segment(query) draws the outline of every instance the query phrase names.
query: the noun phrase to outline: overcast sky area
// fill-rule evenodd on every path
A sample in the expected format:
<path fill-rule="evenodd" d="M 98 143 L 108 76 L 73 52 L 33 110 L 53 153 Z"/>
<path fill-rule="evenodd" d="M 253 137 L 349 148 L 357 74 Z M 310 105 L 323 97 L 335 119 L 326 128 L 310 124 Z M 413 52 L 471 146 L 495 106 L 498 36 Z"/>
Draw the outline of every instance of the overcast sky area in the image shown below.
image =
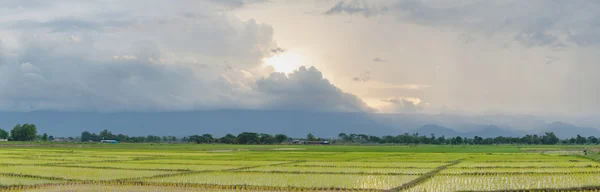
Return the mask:
<path fill-rule="evenodd" d="M 600 49 L 600 1 L 590 0 L 566 1 L 532 0 L 310 0 L 194 0 L 184 1 L 127 0 L 86 1 L 72 0 L 0 0 L 0 111 L 180 111 L 226 109 L 285 110 L 345 112 L 402 113 L 454 113 L 469 114 L 492 113 L 544 115 L 600 115 Z"/>

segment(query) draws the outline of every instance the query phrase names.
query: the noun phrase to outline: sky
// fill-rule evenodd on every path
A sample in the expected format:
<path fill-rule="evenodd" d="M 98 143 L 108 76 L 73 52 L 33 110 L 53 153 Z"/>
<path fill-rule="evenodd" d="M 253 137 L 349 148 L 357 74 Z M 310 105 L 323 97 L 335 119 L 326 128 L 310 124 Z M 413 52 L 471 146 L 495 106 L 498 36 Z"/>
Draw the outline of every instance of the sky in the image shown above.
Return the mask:
<path fill-rule="evenodd" d="M 454 1 L 432 0 L 190 0 L 173 1 L 141 0 L 119 1 L 115 0 L 93 1 L 60 0 L 54 1 L 32 0 L 0 0 L 0 111 L 184 111 L 228 109 L 323 111 L 330 112 L 403 113 L 442 113 L 475 114 L 487 113 L 578 116 L 600 114 L 600 62 L 598 46 L 600 42 L 600 2 L 592 0 L 562 1 L 534 0 L 458 0 Z"/>

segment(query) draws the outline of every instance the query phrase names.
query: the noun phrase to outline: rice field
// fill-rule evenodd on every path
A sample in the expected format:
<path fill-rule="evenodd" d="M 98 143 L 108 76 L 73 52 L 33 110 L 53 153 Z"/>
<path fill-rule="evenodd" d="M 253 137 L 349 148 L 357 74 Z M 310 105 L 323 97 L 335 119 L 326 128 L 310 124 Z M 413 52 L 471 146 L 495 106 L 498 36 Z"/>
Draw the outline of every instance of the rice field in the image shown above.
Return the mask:
<path fill-rule="evenodd" d="M 180 150 L 174 147 L 163 149 L 158 147 L 154 149 L 145 145 L 124 148 L 102 147 L 8 147 L 0 145 L 0 191 L 206 191 L 210 192 L 279 191 L 404 191 L 408 192 L 497 191 L 600 191 L 600 163 L 576 154 L 577 148 L 570 154 L 530 152 L 505 152 L 511 150 L 501 149 L 502 152 L 483 153 L 471 148 L 461 151 L 450 147 L 447 152 L 439 152 L 439 147 L 433 153 L 424 148 L 420 152 L 405 151 L 415 149 L 399 146 L 395 149 L 373 146 L 371 150 L 351 150 L 354 146 L 323 146 L 290 150 L 284 147 L 277 148 L 269 147 L 245 150 L 245 146 L 226 146 L 182 145 Z"/>

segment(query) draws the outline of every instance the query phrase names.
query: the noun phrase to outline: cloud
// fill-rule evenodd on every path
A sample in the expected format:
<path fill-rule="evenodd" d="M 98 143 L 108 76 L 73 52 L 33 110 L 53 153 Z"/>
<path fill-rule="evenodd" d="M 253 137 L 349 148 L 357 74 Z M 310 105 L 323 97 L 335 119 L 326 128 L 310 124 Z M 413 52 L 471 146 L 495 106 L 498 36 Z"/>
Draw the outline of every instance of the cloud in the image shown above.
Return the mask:
<path fill-rule="evenodd" d="M 260 3 L 267 3 L 271 1 L 269 0 L 207 0 L 210 2 L 215 4 L 224 6 L 225 8 L 232 9 L 238 9 L 248 5 Z"/>
<path fill-rule="evenodd" d="M 4 0 L 0 6 L 0 8 L 15 8 L 34 7 L 42 7 L 48 5 L 52 3 L 42 0 Z"/>
<path fill-rule="evenodd" d="M 560 61 L 560 58 L 555 57 L 551 56 L 546 56 L 547 62 L 546 60 L 546 64 L 551 64 L 555 62 Z"/>
<path fill-rule="evenodd" d="M 421 90 L 426 89 L 431 87 L 431 85 L 419 84 L 394 84 L 376 81 L 369 81 L 369 83 L 367 84 L 370 88 L 377 89 L 387 89 L 406 90 Z"/>
<path fill-rule="evenodd" d="M 381 58 L 377 57 L 372 60 L 375 62 L 385 62 L 388 61 Z"/>
<path fill-rule="evenodd" d="M 370 80 L 371 80 L 371 75 L 370 71 L 365 71 L 364 73 L 357 77 L 354 77 L 353 80 L 359 82 L 366 82 Z"/>
<path fill-rule="evenodd" d="M 600 115 L 598 97 L 600 93 L 596 88 L 600 79 L 596 74 L 599 69 L 597 51 L 600 44 L 600 14 L 597 10 L 600 6 L 599 1 L 546 1 L 542 0 L 522 1 L 518 0 L 492 1 L 465 0 L 459 1 L 418 0 L 346 0 L 334 2 L 321 10 L 326 11 L 337 6 L 334 10 L 356 9 L 352 14 L 344 11 L 331 12 L 326 21 L 330 24 L 352 19 L 352 27 L 361 30 L 355 33 L 347 32 L 347 28 L 339 29 L 338 33 L 344 32 L 348 37 L 364 37 L 359 48 L 345 48 L 346 55 L 357 55 L 343 61 L 353 64 L 352 68 L 363 68 L 367 65 L 376 74 L 378 79 L 359 84 L 352 81 L 347 84 L 362 88 L 360 97 L 371 100 L 392 97 L 417 97 L 432 104 L 429 108 L 447 107 L 474 113 L 489 111 L 500 111 L 506 113 L 557 115 Z M 377 89 L 370 85 L 378 81 L 393 85 L 423 84 L 431 87 L 409 91 L 402 89 Z M 368 55 L 383 55 L 392 62 L 372 62 L 365 64 L 358 62 L 365 59 L 364 51 Z M 338 41 L 331 44 L 344 44 Z M 362 12 L 369 13 L 367 18 Z"/>
<path fill-rule="evenodd" d="M 327 15 L 346 14 L 351 15 L 360 14 L 367 17 L 378 15 L 388 12 L 391 5 L 393 5 L 393 1 L 389 0 L 379 1 L 357 0 L 340 0 L 340 1 L 323 13 L 323 14 Z"/>
<path fill-rule="evenodd" d="M 271 52 L 278 55 L 278 54 L 282 53 L 286 51 L 285 49 L 278 47 L 274 49 L 271 49 Z"/>
<path fill-rule="evenodd" d="M 581 46 L 598 45 L 600 41 L 600 14 L 596 11 L 600 6 L 600 1 L 546 1 L 542 0 L 524 1 L 517 0 L 495 1 L 485 1 L 469 0 L 457 2 L 452 2 L 432 0 L 390 0 L 376 1 L 354 0 L 342 0 L 328 10 L 326 15 L 341 14 L 347 14 L 351 15 L 360 13 L 365 16 L 382 15 L 393 15 L 401 20 L 428 26 L 454 28 L 478 31 L 489 36 L 499 33 L 512 33 L 513 39 L 529 47 L 562 46 L 573 44 Z"/>
<path fill-rule="evenodd" d="M 148 45 L 136 45 L 140 50 L 135 57 L 148 59 L 131 60 L 134 56 L 123 56 L 118 59 L 109 58 L 101 59 L 91 59 L 87 57 L 78 55 L 56 55 L 49 50 L 41 50 L 37 46 L 25 48 L 17 61 L 30 61 L 19 65 L 15 63 L 7 63 L 0 68 L 0 81 L 4 82 L 0 87 L 0 109 L 20 111 L 41 110 L 125 111 L 153 111 L 190 110 L 204 108 L 232 107 L 243 104 L 238 101 L 232 101 L 230 96 L 235 95 L 240 87 L 233 83 L 225 81 L 219 74 L 208 71 L 198 71 L 191 65 L 156 62 L 161 60 L 160 55 L 152 52 L 152 48 L 144 48 L 139 46 L 152 46 Z"/>
<path fill-rule="evenodd" d="M 41 74 L 41 70 L 38 68 L 34 66 L 30 63 L 25 63 L 21 64 L 21 69 L 23 73 L 34 73 Z"/>
<path fill-rule="evenodd" d="M 270 51 L 279 47 L 273 38 L 274 30 L 270 25 L 256 22 L 252 19 L 242 20 L 226 12 L 220 11 L 222 5 L 204 1 L 183 1 L 176 3 L 160 1 L 128 1 L 113 5 L 89 1 L 57 2 L 36 6 L 32 4 L 15 2 L 11 6 L 23 7 L 10 13 L 0 12 L 0 26 L 10 26 L 0 28 L 0 34 L 5 34 L 0 42 L 0 111 L 60 110 L 65 111 L 167 111 L 229 109 L 264 109 L 342 111 L 364 111 L 370 109 L 356 96 L 344 92 L 327 81 L 316 68 L 302 68 L 288 76 L 278 73 L 270 74 L 269 70 L 262 67 L 262 59 L 275 53 Z M 139 7 L 137 3 L 143 3 L 148 6 Z"/>
<path fill-rule="evenodd" d="M 356 112 L 369 112 L 374 110 L 369 107 L 359 98 L 351 94 L 347 93 L 336 87 L 323 77 L 322 73 L 314 67 L 307 68 L 301 66 L 299 69 L 290 74 L 278 73 L 273 73 L 268 77 L 260 79 L 256 83 L 258 91 L 263 94 L 270 102 L 266 105 L 270 108 L 281 109 L 292 109 L 312 111 L 333 111 Z"/>
<path fill-rule="evenodd" d="M 420 111 L 424 109 L 427 105 L 426 103 L 422 103 L 420 99 L 418 98 L 393 98 L 389 99 L 385 99 L 381 101 L 386 102 L 390 104 L 389 109 L 391 109 L 391 112 L 410 113 L 415 113 Z"/>

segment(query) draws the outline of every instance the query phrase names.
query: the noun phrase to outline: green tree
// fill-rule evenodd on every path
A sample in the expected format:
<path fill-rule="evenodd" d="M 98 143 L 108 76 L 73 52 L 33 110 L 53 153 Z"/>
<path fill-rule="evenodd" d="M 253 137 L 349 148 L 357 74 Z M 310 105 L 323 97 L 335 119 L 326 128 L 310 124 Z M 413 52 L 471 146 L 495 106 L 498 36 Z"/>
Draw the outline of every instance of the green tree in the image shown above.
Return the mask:
<path fill-rule="evenodd" d="M 160 136 L 148 135 L 145 140 L 145 142 L 156 143 L 160 143 L 162 139 Z"/>
<path fill-rule="evenodd" d="M 236 136 L 235 136 L 231 134 L 228 134 L 223 137 L 219 139 L 220 144 L 221 143 L 228 144 L 233 144 L 237 143 L 237 139 Z"/>
<path fill-rule="evenodd" d="M 10 133 L 10 136 L 12 140 L 17 141 L 21 141 L 22 135 L 22 131 L 21 131 L 22 129 L 20 124 L 18 124 L 14 126 Z"/>
<path fill-rule="evenodd" d="M 356 140 L 358 136 L 356 135 L 358 134 L 350 134 L 349 136 L 348 134 L 347 141 L 350 141 L 354 143 Z"/>
<path fill-rule="evenodd" d="M 278 143 L 282 143 L 288 139 L 288 136 L 283 134 L 277 134 L 276 136 L 275 134 L 275 139 L 277 142 Z"/>
<path fill-rule="evenodd" d="M 308 141 L 316 141 L 317 139 L 315 137 L 312 133 L 309 133 L 306 138 Z"/>
<path fill-rule="evenodd" d="M 578 134 L 576 139 L 576 143 L 579 144 L 585 144 L 587 141 L 586 137 L 583 137 Z"/>
<path fill-rule="evenodd" d="M 259 134 L 251 132 L 245 132 L 238 134 L 237 139 L 238 144 L 255 144 L 259 143 Z"/>
<path fill-rule="evenodd" d="M 37 129 L 35 125 L 33 124 L 25 124 L 21 125 L 17 124 L 11 131 L 11 138 L 16 141 L 33 141 L 36 137 L 37 133 Z"/>
<path fill-rule="evenodd" d="M 590 144 L 597 144 L 598 142 L 598 138 L 597 138 L 593 136 L 589 136 L 587 140 Z"/>
<path fill-rule="evenodd" d="M 125 142 L 130 141 L 130 137 L 126 135 L 122 134 L 118 134 L 116 137 L 118 141 L 123 142 Z"/>
<path fill-rule="evenodd" d="M 483 142 L 483 138 L 481 137 L 475 136 L 473 139 L 473 144 L 477 144 L 476 145 L 484 143 Z"/>
<path fill-rule="evenodd" d="M 442 136 L 437 138 L 437 142 L 438 144 L 442 144 L 442 145 L 446 144 L 446 139 L 444 135 L 442 135 Z"/>
<path fill-rule="evenodd" d="M 212 135 L 210 134 L 203 134 L 202 136 L 198 135 L 193 135 L 189 137 L 189 140 L 198 144 L 205 143 L 210 143 L 214 142 L 214 139 Z"/>
<path fill-rule="evenodd" d="M 85 131 L 81 133 L 81 141 L 83 142 L 93 140 L 92 135 L 90 132 L 86 131 Z"/>
<path fill-rule="evenodd" d="M 9 135 L 9 134 L 6 130 L 0 129 L 0 139 L 8 139 Z"/>
<path fill-rule="evenodd" d="M 548 144 L 553 145 L 558 143 L 560 139 L 552 132 L 545 132 L 545 134 L 546 135 L 542 136 L 542 143 L 544 144 Z"/>
<path fill-rule="evenodd" d="M 99 136 L 101 140 L 116 140 L 117 138 L 117 136 L 113 134 L 109 131 L 106 129 L 102 130 L 98 135 Z"/>
<path fill-rule="evenodd" d="M 277 142 L 275 138 L 274 136 L 273 138 L 273 136 L 269 134 L 261 133 L 259 137 L 259 140 L 261 144 L 273 144 Z"/>
<path fill-rule="evenodd" d="M 381 142 L 381 138 L 376 136 L 368 136 L 368 137 L 367 141 L 371 143 L 377 143 Z"/>
<path fill-rule="evenodd" d="M 453 139 L 453 144 L 458 145 L 464 144 L 463 143 L 463 138 L 459 136 L 458 136 L 454 138 Z"/>
<path fill-rule="evenodd" d="M 189 136 L 188 140 L 197 144 L 199 144 L 204 143 L 201 136 L 197 135 L 196 135 Z"/>
<path fill-rule="evenodd" d="M 204 143 L 213 143 L 214 141 L 214 139 L 212 135 L 210 134 L 203 134 L 202 137 L 204 141 Z"/>
<path fill-rule="evenodd" d="M 24 128 L 25 141 L 32 141 L 34 140 L 37 133 L 37 129 L 35 125 L 33 124 L 26 124 L 22 127 Z"/>
<path fill-rule="evenodd" d="M 48 141 L 48 134 L 46 133 L 44 133 L 42 137 L 42 141 L 44 141 L 44 142 Z"/>

